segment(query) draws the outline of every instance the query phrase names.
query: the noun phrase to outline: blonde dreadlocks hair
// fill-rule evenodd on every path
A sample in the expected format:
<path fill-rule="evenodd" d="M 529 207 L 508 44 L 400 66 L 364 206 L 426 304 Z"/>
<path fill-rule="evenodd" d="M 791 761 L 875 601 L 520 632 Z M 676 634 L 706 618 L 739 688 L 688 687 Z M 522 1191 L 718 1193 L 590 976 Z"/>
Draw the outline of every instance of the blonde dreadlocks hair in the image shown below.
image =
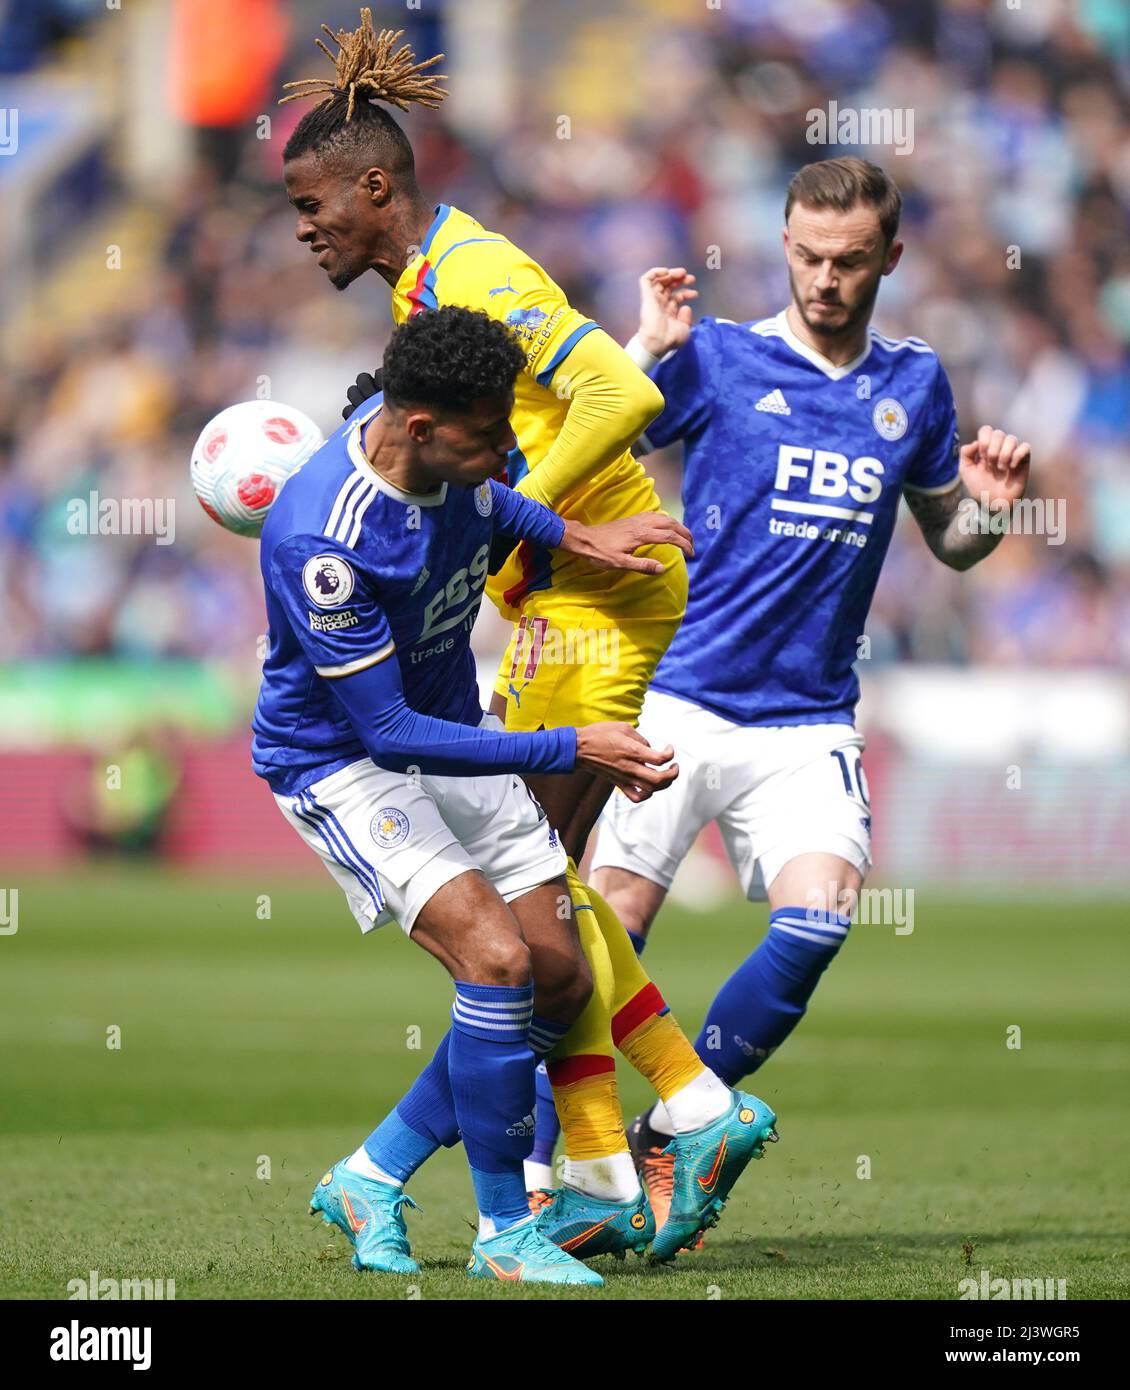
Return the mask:
<path fill-rule="evenodd" d="M 335 32 L 323 22 L 321 29 L 339 48 L 336 57 L 320 38 L 314 41 L 335 66 L 334 78 L 313 78 L 285 83 L 283 90 L 295 89 L 279 99 L 279 104 L 324 93 L 322 100 L 299 121 L 284 150 L 284 161 L 308 152 L 380 154 L 401 173 L 415 171 L 410 145 L 392 116 L 376 102 L 408 110 L 412 103 L 436 109 L 446 97 L 445 75 L 426 71 L 444 58 L 442 53 L 417 64 L 411 44 L 398 44 L 405 31 L 375 30 L 370 8 L 361 9 L 361 26 L 351 32 L 341 29 Z"/>

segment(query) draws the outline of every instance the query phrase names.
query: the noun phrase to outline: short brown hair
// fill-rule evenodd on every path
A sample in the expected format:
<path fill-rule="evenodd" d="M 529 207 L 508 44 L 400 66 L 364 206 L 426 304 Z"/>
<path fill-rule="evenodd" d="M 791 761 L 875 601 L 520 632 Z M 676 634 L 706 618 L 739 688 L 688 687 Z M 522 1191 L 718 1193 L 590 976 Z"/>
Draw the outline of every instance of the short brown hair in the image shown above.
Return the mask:
<path fill-rule="evenodd" d="M 794 175 L 788 187 L 785 208 L 786 223 L 795 203 L 816 208 L 832 208 L 846 212 L 861 203 L 877 208 L 881 229 L 889 246 L 898 232 L 902 200 L 898 187 L 882 168 L 868 161 L 854 157 L 842 157 L 806 164 Z"/>

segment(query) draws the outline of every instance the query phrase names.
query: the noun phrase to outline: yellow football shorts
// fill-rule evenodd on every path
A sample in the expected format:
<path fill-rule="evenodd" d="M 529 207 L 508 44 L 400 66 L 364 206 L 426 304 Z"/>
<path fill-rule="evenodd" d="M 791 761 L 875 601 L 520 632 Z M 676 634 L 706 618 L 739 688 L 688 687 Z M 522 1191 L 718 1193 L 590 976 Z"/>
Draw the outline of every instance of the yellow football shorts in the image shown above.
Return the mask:
<path fill-rule="evenodd" d="M 567 594 L 550 589 L 532 592 L 526 599 L 500 666 L 494 689 L 506 699 L 505 727 L 512 732 L 583 725 L 610 719 L 636 724 L 648 686 L 686 611 L 687 575 L 683 554 L 672 546 L 658 546 L 640 552 L 665 560 L 666 568 L 662 575 L 624 574 L 610 587 L 609 600 L 601 608 L 570 604 Z"/>

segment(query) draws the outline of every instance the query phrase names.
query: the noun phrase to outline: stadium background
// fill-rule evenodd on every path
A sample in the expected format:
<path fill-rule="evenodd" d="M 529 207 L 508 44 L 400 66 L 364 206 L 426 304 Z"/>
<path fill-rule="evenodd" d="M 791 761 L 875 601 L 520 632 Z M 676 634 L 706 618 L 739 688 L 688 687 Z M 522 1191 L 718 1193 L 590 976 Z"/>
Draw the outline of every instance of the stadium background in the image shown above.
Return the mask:
<path fill-rule="evenodd" d="M 862 150 L 889 168 L 904 190 L 906 258 L 882 290 L 875 324 L 887 334 L 922 336 L 939 351 L 954 384 L 964 438 L 986 420 L 1032 440 L 1034 492 L 1065 510 L 1066 538 L 1014 534 L 987 563 L 961 577 L 935 563 L 904 515 L 868 626 L 870 652 L 860 665 L 876 834 L 876 883 L 919 895 L 915 938 L 870 928 L 827 991 L 827 1036 L 814 1016 L 796 1040 L 793 1079 L 840 1051 L 886 1067 L 878 989 L 887 984 L 912 1035 L 915 1008 L 936 1014 L 930 1068 L 955 1057 L 941 1020 L 953 1000 L 957 1028 L 1003 1029 L 1026 998 L 1047 1021 L 1061 1005 L 1057 1086 L 1081 1058 L 1106 1101 L 1126 1051 L 1114 956 L 1124 941 L 1083 937 L 1125 914 L 1130 713 L 1130 10 L 1119 0 L 722 0 L 469 0 L 374 6 L 376 22 L 404 28 L 421 53 L 445 50 L 453 95 L 441 112 L 406 116 L 423 188 L 505 232 L 544 264 L 577 304 L 623 342 L 635 326 L 636 278 L 651 263 L 686 264 L 700 274 L 701 310 L 743 320 L 773 313 L 787 301 L 779 239 L 785 182 L 800 162 L 853 150 L 808 144 L 806 111 L 839 105 L 914 110 L 914 151 Z M 190 1115 L 203 1089 L 187 1038 L 173 1039 L 142 1081 L 108 1082 L 82 1049 L 101 1044 L 102 990 L 160 1030 L 176 1016 L 177 970 L 206 994 L 230 970 L 224 1008 L 191 1015 L 206 1065 L 247 1089 L 205 1112 L 213 1134 L 262 1105 L 285 1127 L 300 1102 L 281 1079 L 263 1100 L 262 1068 L 230 1053 L 261 1006 L 281 1032 L 320 1026 L 316 995 L 398 1033 L 380 1078 L 391 1097 L 420 1059 L 403 1051 L 404 1015 L 372 995 L 399 980 L 409 992 L 408 1020 L 443 1011 L 440 990 L 398 946 L 358 946 L 330 883 L 298 846 L 249 767 L 247 744 L 264 624 L 255 545 L 219 531 L 192 499 L 186 461 L 196 432 L 224 404 L 262 394 L 298 406 L 332 429 L 355 373 L 378 364 L 390 327 L 386 287 L 370 275 L 339 296 L 298 244 L 280 181 L 281 147 L 306 104 L 274 105 L 281 81 L 330 70 L 312 44 L 320 22 L 353 27 L 357 5 L 336 0 L 153 0 L 110 8 L 100 0 L 0 4 L 0 107 L 18 112 L 18 136 L 0 157 L 0 603 L 0 885 L 20 892 L 20 930 L 0 939 L 13 1167 L 66 1112 L 76 1127 L 152 1136 Z M 757 940 L 762 914 L 743 908 L 714 838 L 706 836 L 689 863 L 651 958 L 693 1025 L 722 969 L 691 957 L 697 940 L 735 961 Z M 68 503 L 99 498 L 175 498 L 175 537 L 71 534 Z M 927 923 L 938 930 L 936 995 L 906 953 Z M 506 629 L 484 610 L 474 640 L 488 681 Z M 337 1090 L 318 1114 L 335 1136 L 355 1130 L 355 1112 Z M 678 507 L 677 450 L 650 460 L 666 502 Z M 889 1101 L 926 1083 L 910 1063 L 881 1083 Z M 55 1286 L 17 1254 L 16 1290 Z M 1109 1173 L 1105 1152 L 1085 1185 L 1101 1205 Z M 236 1006 L 237 980 L 269 982 Z"/>

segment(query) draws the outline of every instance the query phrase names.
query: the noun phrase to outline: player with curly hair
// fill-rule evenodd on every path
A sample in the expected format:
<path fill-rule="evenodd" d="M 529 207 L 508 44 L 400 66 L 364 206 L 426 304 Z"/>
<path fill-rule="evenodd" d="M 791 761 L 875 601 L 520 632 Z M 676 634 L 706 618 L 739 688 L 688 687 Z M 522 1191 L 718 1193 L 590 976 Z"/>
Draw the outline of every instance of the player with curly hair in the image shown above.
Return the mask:
<path fill-rule="evenodd" d="M 296 234 L 339 290 L 372 269 L 391 285 L 393 317 L 400 324 L 444 305 L 471 306 L 506 326 L 523 350 L 512 415 L 516 441 L 498 471 L 512 491 L 586 524 L 604 523 L 660 508 L 654 485 L 629 448 L 664 405 L 660 393 L 605 332 L 574 309 L 543 269 L 509 241 L 448 204 L 431 205 L 418 186 L 410 143 L 384 106 L 437 105 L 446 95 L 432 58 L 419 64 L 399 33 L 376 31 L 367 9 L 356 32 L 323 30 L 337 44 L 333 76 L 294 83 L 290 97 L 325 96 L 299 121 L 284 150 L 284 185 L 298 216 Z M 555 1107 L 565 1135 L 565 1184 L 546 1201 L 544 1225 L 563 1246 L 585 1256 L 645 1246 L 656 1228 L 626 1142 L 615 1076 L 614 1045 L 650 1081 L 671 1115 L 685 1207 L 672 1212 L 658 1246 L 673 1252 L 716 1216 L 739 1173 L 775 1133 L 769 1107 L 724 1085 L 701 1061 L 637 959 L 630 938 L 603 900 L 580 883 L 575 865 L 611 787 L 582 764 L 570 769 L 529 769 L 526 780 L 570 854 L 569 884 L 595 986 L 589 1006 L 546 1063 L 554 1095 L 539 1105 L 540 1146 L 527 1180 L 532 1189 L 549 1186 Z M 516 626 L 495 685 L 493 709 L 512 731 L 531 732 L 612 719 L 635 725 L 651 675 L 683 617 L 687 588 L 685 560 L 678 546 L 661 543 L 644 552 L 655 564 L 614 574 L 597 571 L 581 557 L 526 536 L 493 566 L 485 591 Z M 395 1125 L 370 1135 L 369 1151 L 379 1166 L 412 1172 L 423 1158 Z"/>
<path fill-rule="evenodd" d="M 409 1097 L 422 1116 L 463 1138 L 481 1217 L 468 1271 L 481 1278 L 598 1285 L 603 1281 L 549 1239 L 528 1209 L 523 1168 L 531 1146 L 535 1058 L 552 1048 L 586 1006 L 592 985 L 568 903 L 565 850 L 517 774 L 586 768 L 642 799 L 675 780 L 668 750 L 653 750 L 625 723 L 508 733 L 481 710 L 470 638 L 495 541 L 529 539 L 609 568 L 646 573 L 660 562 L 633 552 L 658 543 L 689 547 L 686 529 L 666 515 L 651 514 L 594 526 L 558 516 L 492 479 L 512 447 L 513 383 L 525 357 L 505 328 L 481 314 L 448 307 L 399 327 L 388 351 L 384 395 L 362 406 L 289 481 L 265 521 L 260 549 L 271 642 L 254 719 L 254 762 L 286 817 L 339 883 L 363 932 L 393 920 L 446 967 L 456 986 L 451 1029 Z M 358 1265 L 414 1273 L 403 1216 L 404 1187 L 361 1148 L 325 1173 L 311 1203 L 356 1244 Z"/>

